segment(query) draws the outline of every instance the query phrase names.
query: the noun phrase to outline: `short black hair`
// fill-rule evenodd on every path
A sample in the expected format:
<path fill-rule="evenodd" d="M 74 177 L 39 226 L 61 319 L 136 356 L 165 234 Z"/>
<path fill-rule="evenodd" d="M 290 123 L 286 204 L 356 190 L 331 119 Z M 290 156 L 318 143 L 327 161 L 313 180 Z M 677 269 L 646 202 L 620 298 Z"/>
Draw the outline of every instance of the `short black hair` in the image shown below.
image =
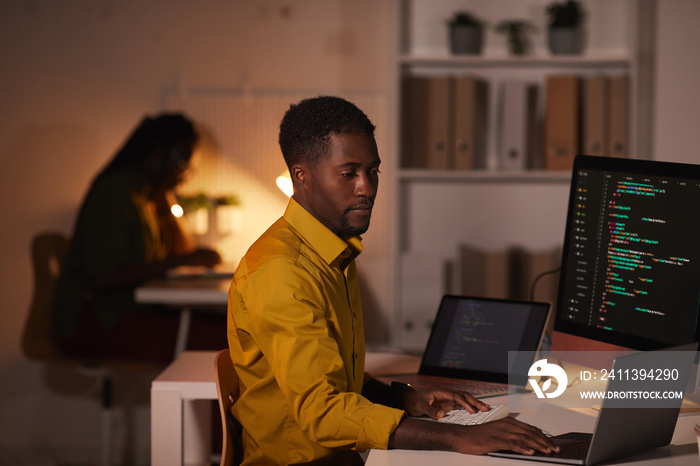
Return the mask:
<path fill-rule="evenodd" d="M 351 134 L 360 133 L 374 138 L 375 127 L 364 112 L 352 103 L 339 97 L 329 96 L 319 96 L 312 98 L 305 99 L 296 104 L 292 104 L 284 116 L 280 125 L 279 144 L 286 163 L 289 169 L 296 163 L 305 163 L 314 165 L 322 155 L 326 154 L 330 134 Z"/>

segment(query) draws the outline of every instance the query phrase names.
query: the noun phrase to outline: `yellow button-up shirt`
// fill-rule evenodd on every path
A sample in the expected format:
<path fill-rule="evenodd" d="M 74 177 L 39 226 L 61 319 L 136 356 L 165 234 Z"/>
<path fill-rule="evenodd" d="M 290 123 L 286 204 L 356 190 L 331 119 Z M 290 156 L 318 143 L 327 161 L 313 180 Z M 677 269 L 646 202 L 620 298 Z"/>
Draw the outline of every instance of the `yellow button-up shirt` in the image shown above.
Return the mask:
<path fill-rule="evenodd" d="M 291 198 L 284 216 L 272 225 L 249 249 L 236 271 L 229 294 L 228 335 L 231 356 L 240 380 L 240 397 L 233 408 L 233 413 L 243 427 L 244 464 L 293 464 L 329 457 L 337 450 L 387 449 L 389 437 L 404 416 L 403 411 L 372 403 L 360 394 L 369 375 L 364 372 L 364 328 L 354 258 L 363 250 L 359 237 L 340 239 Z"/>

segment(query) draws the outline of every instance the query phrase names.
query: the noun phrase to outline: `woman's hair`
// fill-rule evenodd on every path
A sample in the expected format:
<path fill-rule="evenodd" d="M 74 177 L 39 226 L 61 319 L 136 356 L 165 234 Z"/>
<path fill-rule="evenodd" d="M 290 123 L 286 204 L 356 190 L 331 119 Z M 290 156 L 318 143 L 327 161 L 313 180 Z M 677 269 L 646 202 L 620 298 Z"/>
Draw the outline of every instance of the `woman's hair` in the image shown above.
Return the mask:
<path fill-rule="evenodd" d="M 148 116 L 143 119 L 111 161 L 100 173 L 105 174 L 126 167 L 137 167 L 144 163 L 148 156 L 158 149 L 168 152 L 180 146 L 191 148 L 182 156 L 186 157 L 185 161 L 189 161 L 192 155 L 192 151 L 199 137 L 193 123 L 183 115 L 178 113 L 166 113 L 155 116 Z"/>
<path fill-rule="evenodd" d="M 339 97 L 327 96 L 320 96 L 313 98 L 305 99 L 297 104 L 293 104 L 285 114 L 280 125 L 279 144 L 286 163 L 289 169 L 296 163 L 303 163 L 314 165 L 322 155 L 326 154 L 330 133 L 347 134 L 360 133 L 374 138 L 375 127 L 364 112 L 353 104 Z"/>

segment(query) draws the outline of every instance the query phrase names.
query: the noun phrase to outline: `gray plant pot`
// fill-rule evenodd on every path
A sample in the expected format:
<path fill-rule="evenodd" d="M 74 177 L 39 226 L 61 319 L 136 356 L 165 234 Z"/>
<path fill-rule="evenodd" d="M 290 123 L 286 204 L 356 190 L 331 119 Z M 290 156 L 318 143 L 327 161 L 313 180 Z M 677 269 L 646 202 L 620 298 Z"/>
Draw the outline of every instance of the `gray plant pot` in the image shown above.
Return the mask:
<path fill-rule="evenodd" d="M 548 30 L 548 44 L 551 53 L 555 55 L 572 55 L 581 54 L 583 42 L 582 37 L 582 29 L 579 27 L 550 27 Z"/>
<path fill-rule="evenodd" d="M 480 54 L 482 49 L 483 37 L 483 28 L 475 26 L 450 26 L 449 31 L 450 49 L 453 54 Z"/>

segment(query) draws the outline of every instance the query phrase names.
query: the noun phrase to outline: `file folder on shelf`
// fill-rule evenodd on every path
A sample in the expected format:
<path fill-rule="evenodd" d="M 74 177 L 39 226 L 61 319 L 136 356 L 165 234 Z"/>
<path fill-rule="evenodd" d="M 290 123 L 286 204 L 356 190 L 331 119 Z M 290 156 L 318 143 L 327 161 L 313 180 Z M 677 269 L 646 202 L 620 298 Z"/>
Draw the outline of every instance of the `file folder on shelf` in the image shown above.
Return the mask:
<path fill-rule="evenodd" d="M 462 293 L 466 295 L 483 296 L 497 298 L 509 298 L 510 263 L 508 251 L 504 250 L 489 250 L 470 245 L 460 245 L 460 255 L 462 286 Z"/>
<path fill-rule="evenodd" d="M 458 170 L 481 168 L 485 166 L 485 154 L 487 126 L 487 97 L 488 88 L 486 82 L 475 77 L 469 76 L 458 76 L 453 78 L 452 95 L 452 107 L 453 139 L 452 152 L 454 159 L 450 166 Z"/>
<path fill-rule="evenodd" d="M 516 299 L 548 302 L 555 303 L 557 297 L 559 278 L 558 268 L 561 264 L 561 251 L 559 247 L 540 250 L 534 250 L 521 246 L 514 246 L 510 249 L 511 269 L 511 298 Z M 552 272 L 542 276 L 545 272 Z"/>
<path fill-rule="evenodd" d="M 583 78 L 581 103 L 582 107 L 582 152 L 588 155 L 603 156 L 608 156 L 610 143 L 609 134 L 609 106 L 610 102 L 609 97 L 609 81 L 607 77 L 603 76 L 588 76 Z"/>
<path fill-rule="evenodd" d="M 544 145 L 544 165 L 547 170 L 570 170 L 573 166 L 573 161 L 579 149 L 579 77 L 570 75 L 553 75 L 547 77 L 546 82 Z"/>
<path fill-rule="evenodd" d="M 449 153 L 450 129 L 449 119 L 450 93 L 450 78 L 446 76 L 406 76 L 403 81 L 402 99 L 403 103 L 402 114 L 402 135 L 403 139 L 402 150 L 402 163 L 403 167 L 416 168 L 448 169 L 450 157 Z"/>
<path fill-rule="evenodd" d="M 609 100 L 609 120 L 610 136 L 609 155 L 615 157 L 628 157 L 628 137 L 629 115 L 628 104 L 629 106 L 629 77 L 626 75 L 619 76 L 613 76 L 609 78 L 610 99 Z"/>
<path fill-rule="evenodd" d="M 525 81 L 508 80 L 503 83 L 501 98 L 499 125 L 499 136 L 500 146 L 498 152 L 498 169 L 507 171 L 522 170 L 529 168 L 539 168 L 535 158 L 535 152 L 537 145 L 537 87 Z"/>

